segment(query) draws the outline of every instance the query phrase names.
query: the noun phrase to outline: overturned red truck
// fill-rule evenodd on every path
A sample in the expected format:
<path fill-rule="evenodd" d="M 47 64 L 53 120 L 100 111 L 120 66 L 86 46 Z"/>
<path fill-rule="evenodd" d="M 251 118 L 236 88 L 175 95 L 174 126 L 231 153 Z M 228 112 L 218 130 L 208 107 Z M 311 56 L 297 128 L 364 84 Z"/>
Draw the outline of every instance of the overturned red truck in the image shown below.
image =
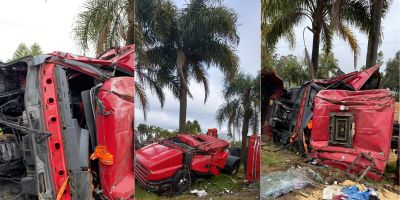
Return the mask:
<path fill-rule="evenodd" d="M 56 52 L 44 55 L 27 57 L 5 64 L 0 62 L 0 184 L 8 180 L 12 181 L 19 190 L 15 198 L 36 199 L 130 199 L 134 193 L 133 140 L 133 113 L 134 103 L 133 99 L 134 87 L 134 46 L 111 49 L 96 59 L 60 52 Z M 0 186 L 0 191 L 8 188 Z"/>
<path fill-rule="evenodd" d="M 166 139 L 158 143 L 154 143 L 146 146 L 135 151 L 136 159 L 135 176 L 138 183 L 147 190 L 161 194 L 166 193 L 172 195 L 180 194 L 188 190 L 196 177 L 201 176 L 212 176 L 217 175 L 222 171 L 232 175 L 238 172 L 240 164 L 240 158 L 235 156 L 229 155 L 228 149 L 229 145 L 227 141 L 210 136 L 201 134 L 199 135 L 179 134 L 175 137 Z"/>
<path fill-rule="evenodd" d="M 329 80 L 315 80 L 307 82 L 302 87 L 283 90 L 283 83 L 277 84 L 264 92 L 265 99 L 268 103 L 263 112 L 264 120 L 263 134 L 268 138 L 272 137 L 274 142 L 280 144 L 282 148 L 289 147 L 299 152 L 303 155 L 308 155 L 320 163 L 344 169 L 351 176 L 360 175 L 354 179 L 362 179 L 365 175 L 378 181 L 382 176 L 390 154 L 394 121 L 394 99 L 389 90 L 379 88 L 380 79 L 379 66 L 375 66 L 364 71 L 345 74 Z M 272 81 L 279 82 L 279 78 L 269 73 L 265 73 L 264 85 Z"/>

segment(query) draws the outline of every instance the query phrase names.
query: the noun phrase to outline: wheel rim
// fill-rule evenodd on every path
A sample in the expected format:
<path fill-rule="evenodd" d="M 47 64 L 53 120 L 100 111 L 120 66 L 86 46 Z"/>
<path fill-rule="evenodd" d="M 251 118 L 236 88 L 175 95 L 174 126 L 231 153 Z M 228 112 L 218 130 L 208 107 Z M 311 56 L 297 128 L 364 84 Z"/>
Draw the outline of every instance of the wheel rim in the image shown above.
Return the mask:
<path fill-rule="evenodd" d="M 233 170 L 232 169 L 232 174 L 235 174 L 238 170 L 238 166 L 236 164 Z"/>
<path fill-rule="evenodd" d="M 188 177 L 181 177 L 183 178 L 179 179 L 176 185 L 177 187 L 177 192 L 180 193 L 184 192 L 189 189 L 189 181 L 190 181 Z"/>

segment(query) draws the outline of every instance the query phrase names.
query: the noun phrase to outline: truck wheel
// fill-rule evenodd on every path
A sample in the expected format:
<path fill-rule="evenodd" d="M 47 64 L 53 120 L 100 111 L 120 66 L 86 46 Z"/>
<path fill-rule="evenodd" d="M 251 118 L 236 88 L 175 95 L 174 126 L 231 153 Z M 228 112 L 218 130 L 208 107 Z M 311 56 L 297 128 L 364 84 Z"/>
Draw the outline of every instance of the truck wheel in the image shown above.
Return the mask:
<path fill-rule="evenodd" d="M 240 163 L 241 162 L 235 162 L 235 163 L 229 171 L 230 176 L 231 175 L 234 175 L 239 171 Z"/>
<path fill-rule="evenodd" d="M 173 193 L 176 195 L 182 194 L 184 192 L 189 190 L 191 185 L 191 179 L 189 171 L 186 169 L 182 169 L 180 170 L 179 170 L 175 173 L 173 181 Z"/>

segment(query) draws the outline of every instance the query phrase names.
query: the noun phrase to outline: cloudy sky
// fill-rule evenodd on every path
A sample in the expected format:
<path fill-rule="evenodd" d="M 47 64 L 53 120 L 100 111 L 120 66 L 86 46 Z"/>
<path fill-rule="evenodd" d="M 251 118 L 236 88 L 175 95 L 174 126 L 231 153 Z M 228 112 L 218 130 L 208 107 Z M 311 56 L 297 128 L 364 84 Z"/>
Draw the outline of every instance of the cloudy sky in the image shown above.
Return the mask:
<path fill-rule="evenodd" d="M 385 62 L 394 57 L 395 53 L 400 50 L 400 27 L 399 23 L 400 17 L 400 0 L 393 0 L 388 13 L 382 21 L 383 31 L 384 36 L 382 44 L 379 49 L 383 52 L 384 58 L 384 63 L 381 69 L 382 72 L 386 66 Z M 353 55 L 348 44 L 343 40 L 336 36 L 333 43 L 333 53 L 338 60 L 340 69 L 346 73 L 354 71 L 353 59 Z M 288 43 L 282 39 L 277 46 L 277 53 L 281 55 L 293 54 L 299 58 L 304 58 L 304 47 L 302 35 L 304 27 L 312 25 L 307 18 L 303 23 L 295 28 L 296 42 L 296 48 L 293 50 L 288 48 Z M 361 33 L 354 28 L 352 29 L 356 36 L 360 49 L 360 54 L 358 57 L 357 71 L 366 63 L 367 42 L 368 43 L 367 35 Z M 310 31 L 306 31 L 305 42 L 308 50 L 311 54 L 312 44 L 312 35 Z"/>
<path fill-rule="evenodd" d="M 260 67 L 260 1 L 224 1 L 223 4 L 234 10 L 238 13 L 238 30 L 240 38 L 240 43 L 237 49 L 237 53 L 240 59 L 240 70 L 249 73 L 256 75 Z M 212 68 L 208 71 L 210 87 L 210 95 L 205 105 L 204 102 L 204 90 L 202 86 L 194 83 L 190 83 L 190 88 L 193 95 L 193 99 L 188 99 L 187 120 L 198 120 L 204 132 L 209 128 L 218 126 L 215 120 L 215 113 L 218 108 L 224 101 L 221 92 L 223 88 L 223 77 L 221 72 L 216 69 Z M 178 128 L 179 122 L 179 101 L 172 96 L 168 91 L 166 97 L 166 102 L 163 109 L 160 108 L 160 104 L 154 96 L 149 97 L 151 107 L 148 114 L 146 123 L 143 118 L 142 112 L 138 106 L 136 109 L 135 124 L 144 123 L 157 125 L 172 130 Z M 177 6 L 182 7 L 186 4 L 186 0 L 175 0 Z M 226 125 L 223 125 L 220 131 L 225 135 Z"/>
<path fill-rule="evenodd" d="M 15 0 L 11 1 L 3 1 L 0 7 L 0 60 L 4 62 L 11 58 L 15 50 L 20 43 L 23 42 L 29 46 L 36 42 L 40 45 L 45 53 L 57 50 L 79 54 L 80 53 L 79 49 L 75 47 L 75 45 L 71 31 L 74 19 L 84 1 L 72 0 L 64 1 L 62 2 L 54 0 Z"/>

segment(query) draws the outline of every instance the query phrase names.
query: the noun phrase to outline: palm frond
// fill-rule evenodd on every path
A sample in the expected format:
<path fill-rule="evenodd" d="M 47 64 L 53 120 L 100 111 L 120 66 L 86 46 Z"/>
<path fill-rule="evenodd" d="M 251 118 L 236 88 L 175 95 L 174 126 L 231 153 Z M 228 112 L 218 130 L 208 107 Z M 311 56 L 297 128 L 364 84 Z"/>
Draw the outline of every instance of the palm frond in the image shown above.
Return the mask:
<path fill-rule="evenodd" d="M 354 59 L 354 69 L 356 69 L 357 63 L 357 59 L 359 52 L 359 46 L 356 38 L 354 34 L 349 28 L 348 26 L 342 25 L 341 27 L 340 25 L 338 32 L 339 36 L 341 36 L 345 41 L 349 43 L 350 46 L 352 51 L 353 51 Z"/>
<path fill-rule="evenodd" d="M 193 64 L 192 65 L 192 70 L 193 72 L 191 74 L 194 79 L 197 83 L 202 83 L 204 88 L 205 97 L 204 98 L 204 103 L 206 103 L 209 93 L 209 84 L 207 76 L 208 74 L 205 68 L 199 63 L 195 63 Z"/>
<path fill-rule="evenodd" d="M 147 118 L 148 104 L 148 100 L 144 89 L 140 84 L 135 81 L 135 95 L 139 100 L 139 104 L 142 108 L 143 114 L 145 121 Z"/>

